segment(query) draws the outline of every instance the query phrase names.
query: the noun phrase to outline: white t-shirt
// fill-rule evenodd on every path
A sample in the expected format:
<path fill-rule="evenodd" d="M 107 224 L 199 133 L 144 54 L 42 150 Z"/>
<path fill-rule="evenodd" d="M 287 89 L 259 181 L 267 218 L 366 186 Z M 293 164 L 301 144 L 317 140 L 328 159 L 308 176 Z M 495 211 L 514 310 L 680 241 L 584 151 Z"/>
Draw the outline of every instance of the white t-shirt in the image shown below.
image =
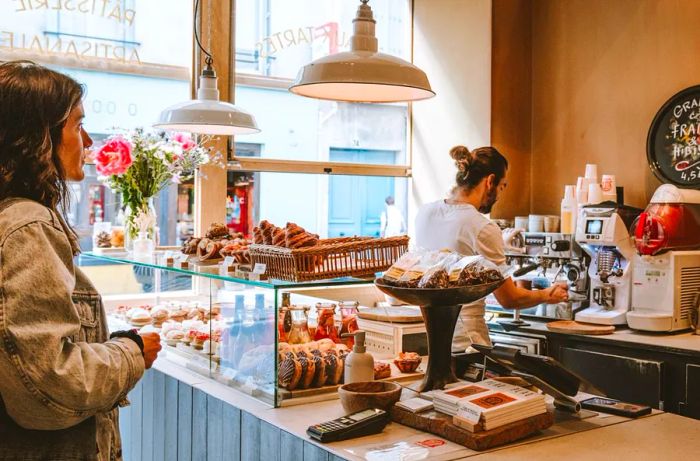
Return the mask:
<path fill-rule="evenodd" d="M 468 256 L 480 255 L 499 266 L 505 265 L 504 245 L 501 232 L 498 226 L 483 215 L 471 204 L 448 204 L 442 200 L 422 206 L 416 218 L 416 247 L 432 250 L 449 249 Z M 464 351 L 473 342 L 490 345 L 487 328 L 484 319 L 486 301 L 482 300 L 471 304 L 463 306 L 453 339 L 453 350 Z"/>
<path fill-rule="evenodd" d="M 402 213 L 396 205 L 387 205 L 382 213 L 380 217 L 380 227 L 383 237 L 390 237 L 402 235 L 405 233 L 405 225 Z"/>

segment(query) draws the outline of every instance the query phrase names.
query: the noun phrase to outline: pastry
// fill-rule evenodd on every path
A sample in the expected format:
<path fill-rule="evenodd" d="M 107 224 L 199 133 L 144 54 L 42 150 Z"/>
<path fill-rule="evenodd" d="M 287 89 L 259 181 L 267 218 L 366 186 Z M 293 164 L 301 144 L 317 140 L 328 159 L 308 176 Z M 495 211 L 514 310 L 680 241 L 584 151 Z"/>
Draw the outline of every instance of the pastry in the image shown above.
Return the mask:
<path fill-rule="evenodd" d="M 282 246 L 282 247 L 286 246 L 286 230 L 278 227 L 273 228 L 272 237 L 272 245 L 278 246 Z"/>
<path fill-rule="evenodd" d="M 309 362 L 308 358 L 304 357 L 297 357 L 297 361 L 301 366 L 302 371 L 300 380 L 298 384 L 298 388 L 303 388 L 303 382 L 307 374 L 309 366 Z"/>
<path fill-rule="evenodd" d="M 288 357 L 280 363 L 278 371 L 278 385 L 291 391 L 297 387 L 302 375 L 302 366 L 297 360 L 292 357 Z"/>
<path fill-rule="evenodd" d="M 314 246 L 318 244 L 318 238 L 314 235 L 307 232 L 303 232 L 292 237 L 287 236 L 286 241 L 286 245 L 288 248 L 297 249 L 301 248 Z"/>
<path fill-rule="evenodd" d="M 214 240 L 219 240 L 224 238 L 228 238 L 230 234 L 229 233 L 228 229 L 224 224 L 220 223 L 214 223 L 210 225 L 210 226 L 205 236 L 206 238 Z"/>
<path fill-rule="evenodd" d="M 272 245 L 273 243 L 273 237 L 274 229 L 276 229 L 276 227 L 272 225 L 269 226 L 262 229 L 263 241 L 264 245 Z"/>
<path fill-rule="evenodd" d="M 221 258 L 220 252 L 223 248 L 222 241 L 216 241 L 208 240 L 206 246 L 202 251 L 202 243 L 200 243 L 199 248 L 201 250 L 199 254 L 199 258 L 201 261 L 212 260 Z"/>
<path fill-rule="evenodd" d="M 421 363 L 422 361 L 421 357 L 417 353 L 413 352 L 402 352 L 394 359 L 394 363 L 399 370 L 403 373 L 411 373 L 415 371 Z"/>
<path fill-rule="evenodd" d="M 204 341 L 206 341 L 210 339 L 210 335 L 207 333 L 201 332 L 197 332 L 194 337 L 191 343 L 192 347 L 196 348 L 194 349 L 202 350 L 203 348 Z"/>
<path fill-rule="evenodd" d="M 192 320 L 203 320 L 203 318 L 198 308 L 191 308 L 188 313 L 187 315 L 187 319 Z"/>
<path fill-rule="evenodd" d="M 204 238 L 200 239 L 196 249 L 196 255 L 201 258 L 203 254 L 207 253 L 206 252 L 207 245 L 209 244 L 210 240 L 211 239 Z"/>
<path fill-rule="evenodd" d="M 391 375 L 391 366 L 387 363 L 379 362 L 375 362 L 374 367 L 374 380 L 389 378 Z"/>
<path fill-rule="evenodd" d="M 334 341 L 328 338 L 324 338 L 317 341 L 318 348 L 322 354 L 334 348 L 336 346 L 335 345 Z"/>
<path fill-rule="evenodd" d="M 182 322 L 187 318 L 188 310 L 182 308 L 178 308 L 170 313 L 170 319 L 177 322 Z"/>
<path fill-rule="evenodd" d="M 202 238 L 193 237 L 189 237 L 183 244 L 181 248 L 181 253 L 189 255 L 196 254 L 198 246 Z"/>
<path fill-rule="evenodd" d="M 305 389 L 310 387 L 314 379 L 316 371 L 316 365 L 315 356 L 309 354 L 308 356 L 299 360 L 307 360 L 307 367 L 302 378 L 300 385 L 300 387 Z"/>
<path fill-rule="evenodd" d="M 338 383 L 336 379 L 339 363 L 338 357 L 334 354 L 329 353 L 325 357 L 325 370 L 327 375 L 326 384 L 329 385 L 334 385 Z"/>
<path fill-rule="evenodd" d="M 166 335 L 166 343 L 170 346 L 176 346 L 177 342 L 179 342 L 184 338 L 185 334 L 183 331 L 179 330 L 170 330 Z"/>
<path fill-rule="evenodd" d="M 327 380 L 326 367 L 324 358 L 319 350 L 313 350 L 311 360 L 313 360 L 315 365 L 315 373 L 313 379 L 311 383 L 311 387 L 320 387 L 324 385 Z"/>
<path fill-rule="evenodd" d="M 159 307 L 153 309 L 150 313 L 153 325 L 160 326 L 169 318 L 169 314 L 168 310 L 164 307 Z"/>
<path fill-rule="evenodd" d="M 129 320 L 130 323 L 135 326 L 143 326 L 151 323 L 151 318 L 150 314 L 147 310 L 140 308 L 135 308 L 131 313 Z"/>
<path fill-rule="evenodd" d="M 253 228 L 253 243 L 258 244 L 263 244 L 264 241 L 261 228 L 257 226 Z"/>

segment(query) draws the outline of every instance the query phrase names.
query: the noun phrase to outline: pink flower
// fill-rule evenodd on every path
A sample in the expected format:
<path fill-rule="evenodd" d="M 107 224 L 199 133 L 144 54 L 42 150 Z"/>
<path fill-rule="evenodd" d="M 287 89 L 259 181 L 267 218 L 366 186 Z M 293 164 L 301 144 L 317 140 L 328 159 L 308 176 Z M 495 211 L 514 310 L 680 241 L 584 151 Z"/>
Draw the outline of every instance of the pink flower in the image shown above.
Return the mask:
<path fill-rule="evenodd" d="M 187 151 L 191 149 L 196 146 L 195 142 L 192 139 L 190 134 L 186 133 L 177 133 L 173 135 L 172 139 L 180 144 L 181 144 L 183 151 Z"/>
<path fill-rule="evenodd" d="M 127 140 L 120 136 L 116 136 L 108 140 L 108 142 L 100 148 L 94 156 L 97 171 L 100 175 L 105 176 L 118 175 L 126 172 L 133 162 L 133 159 L 131 154 L 132 146 Z"/>

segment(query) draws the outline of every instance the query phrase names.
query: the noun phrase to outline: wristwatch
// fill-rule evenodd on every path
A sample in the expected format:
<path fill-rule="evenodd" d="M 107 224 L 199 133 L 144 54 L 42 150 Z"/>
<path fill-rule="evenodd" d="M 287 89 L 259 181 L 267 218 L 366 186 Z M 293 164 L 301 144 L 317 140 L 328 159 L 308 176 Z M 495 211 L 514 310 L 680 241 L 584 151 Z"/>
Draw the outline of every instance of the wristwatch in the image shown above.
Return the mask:
<path fill-rule="evenodd" d="M 138 346 L 143 356 L 144 350 L 144 345 L 143 340 L 135 328 L 131 330 L 121 330 L 110 333 L 110 339 L 117 338 L 127 338 L 135 342 Z"/>

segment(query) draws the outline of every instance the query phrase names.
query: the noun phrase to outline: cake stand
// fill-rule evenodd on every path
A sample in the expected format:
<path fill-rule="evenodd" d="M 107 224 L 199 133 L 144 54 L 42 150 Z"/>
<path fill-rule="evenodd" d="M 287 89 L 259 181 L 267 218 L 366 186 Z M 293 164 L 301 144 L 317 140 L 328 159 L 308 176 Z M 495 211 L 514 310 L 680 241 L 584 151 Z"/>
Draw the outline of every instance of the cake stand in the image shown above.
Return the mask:
<path fill-rule="evenodd" d="M 451 348 L 454 331 L 462 305 L 471 303 L 485 297 L 503 284 L 504 280 L 484 284 L 460 287 L 436 289 L 403 288 L 386 285 L 377 280 L 375 284 L 381 291 L 388 295 L 407 303 L 420 306 L 426 329 L 428 341 L 428 364 L 425 376 L 417 391 L 423 392 L 435 389 L 443 389 L 445 385 L 458 381 L 452 365 Z"/>

